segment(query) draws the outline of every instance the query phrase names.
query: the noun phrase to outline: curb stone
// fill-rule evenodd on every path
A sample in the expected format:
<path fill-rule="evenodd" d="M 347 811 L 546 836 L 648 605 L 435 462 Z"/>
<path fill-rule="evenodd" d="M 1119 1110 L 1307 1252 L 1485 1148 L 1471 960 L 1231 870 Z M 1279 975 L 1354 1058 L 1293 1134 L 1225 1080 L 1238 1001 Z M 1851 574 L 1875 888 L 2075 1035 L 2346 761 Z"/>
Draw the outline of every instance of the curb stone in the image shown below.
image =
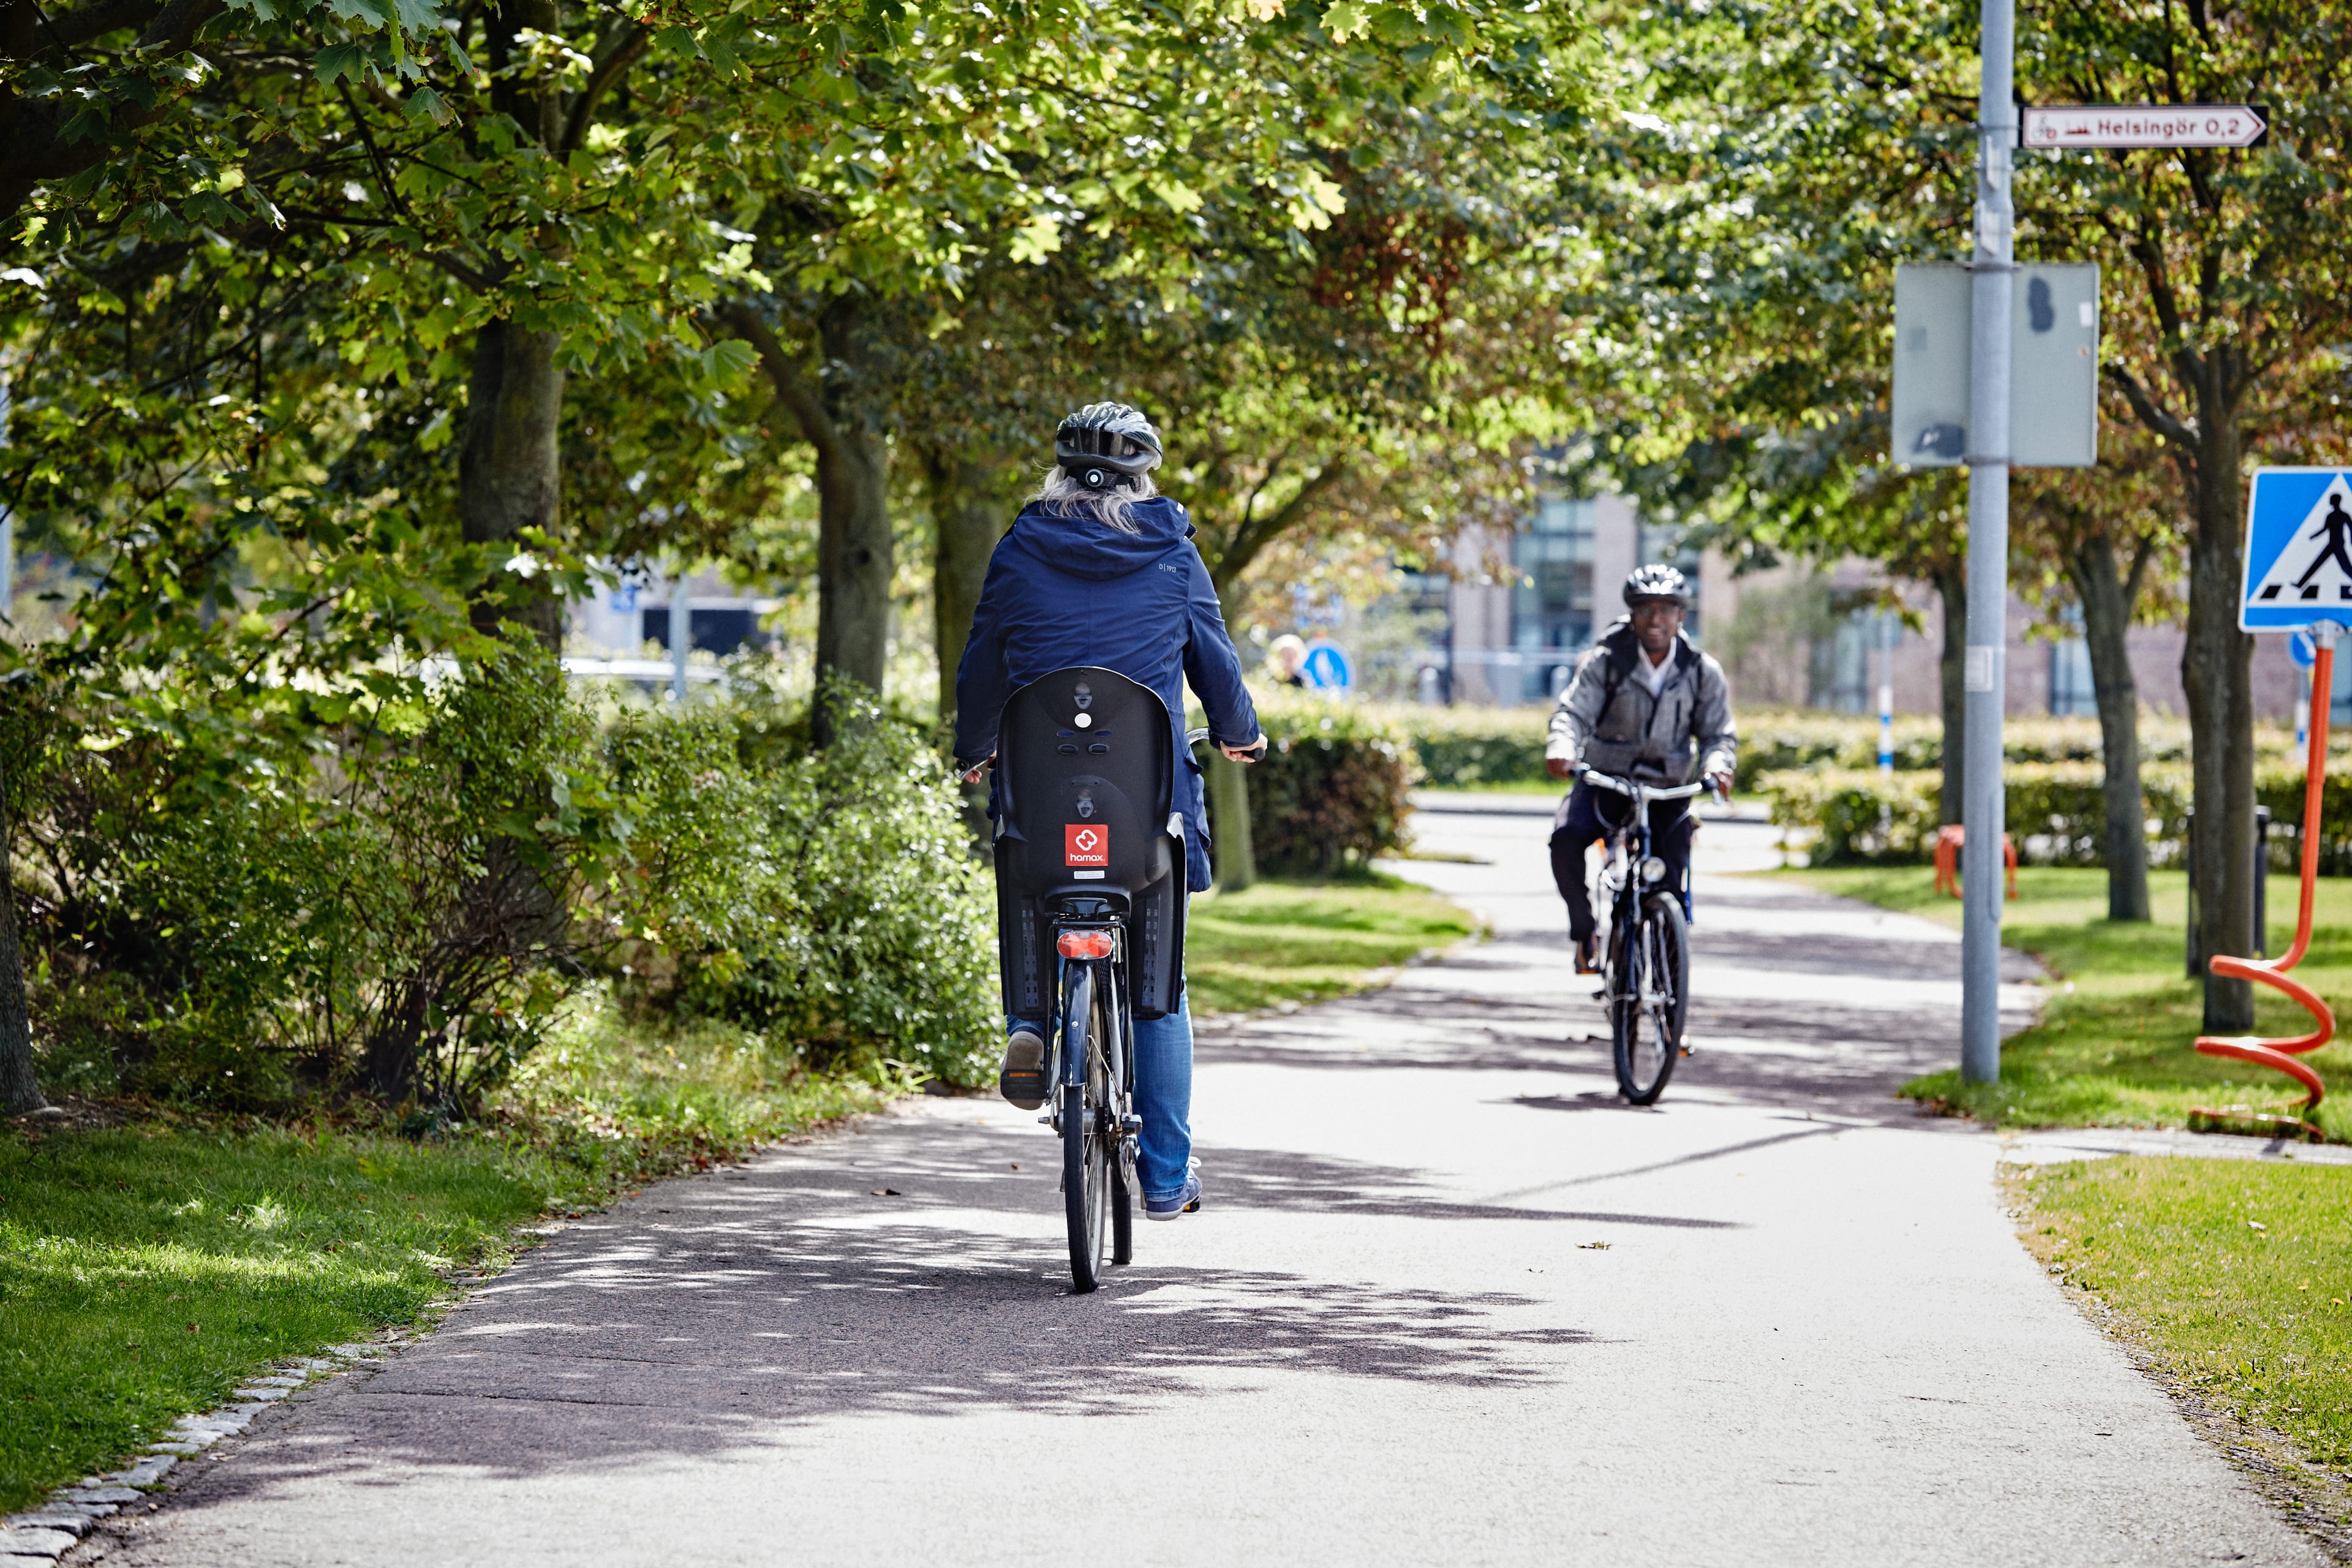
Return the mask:
<path fill-rule="evenodd" d="M 276 1363 L 271 1372 L 247 1379 L 234 1391 L 234 1404 L 178 1418 L 162 1437 L 128 1466 L 61 1487 L 32 1509 L 0 1519 L 0 1568 L 30 1568 L 55 1563 L 105 1519 L 158 1491 L 181 1459 L 203 1452 L 225 1437 L 243 1432 L 257 1415 L 312 1382 L 373 1361 L 415 1336 L 410 1331 L 372 1342 L 327 1346 L 328 1356 L 294 1358 Z"/>

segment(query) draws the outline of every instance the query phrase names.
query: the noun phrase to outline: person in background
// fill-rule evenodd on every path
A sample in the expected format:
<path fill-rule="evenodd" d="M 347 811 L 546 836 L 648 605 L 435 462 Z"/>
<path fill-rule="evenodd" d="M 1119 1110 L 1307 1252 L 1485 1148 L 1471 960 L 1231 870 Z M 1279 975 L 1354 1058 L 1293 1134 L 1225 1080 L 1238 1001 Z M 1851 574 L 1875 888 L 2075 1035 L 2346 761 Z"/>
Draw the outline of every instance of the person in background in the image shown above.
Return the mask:
<path fill-rule="evenodd" d="M 1296 635 L 1285 634 L 1276 638 L 1270 646 L 1270 660 L 1279 683 L 1292 688 L 1303 688 L 1308 685 L 1303 672 L 1307 661 L 1307 652 L 1306 642 Z"/>
<path fill-rule="evenodd" d="M 1577 781 L 1555 815 L 1549 852 L 1557 888 L 1566 904 L 1578 973 L 1596 973 L 1595 921 L 1587 883 L 1586 852 L 1631 806 L 1622 796 L 1598 792 L 1579 779 L 1580 768 L 1653 784 L 1680 786 L 1697 773 L 1719 793 L 1728 792 L 1734 774 L 1737 739 L 1726 676 L 1717 661 L 1699 651 L 1682 632 L 1689 589 L 1681 571 L 1655 563 L 1637 568 L 1625 581 L 1622 594 L 1628 609 L 1581 658 L 1551 718 L 1546 752 L 1547 769 L 1553 778 Z M 1696 821 L 1685 800 L 1653 803 L 1650 822 L 1654 849 L 1667 864 L 1665 887 L 1682 887 Z"/>

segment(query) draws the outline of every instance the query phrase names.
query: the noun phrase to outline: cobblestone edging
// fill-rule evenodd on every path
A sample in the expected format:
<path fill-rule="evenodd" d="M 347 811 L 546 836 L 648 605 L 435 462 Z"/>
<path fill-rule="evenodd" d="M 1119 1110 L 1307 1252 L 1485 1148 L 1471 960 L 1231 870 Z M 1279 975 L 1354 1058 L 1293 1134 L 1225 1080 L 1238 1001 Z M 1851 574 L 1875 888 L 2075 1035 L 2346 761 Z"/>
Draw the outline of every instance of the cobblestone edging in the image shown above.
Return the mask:
<path fill-rule="evenodd" d="M 257 1415 L 307 1384 L 381 1355 L 410 1336 L 404 1334 L 379 1342 L 329 1346 L 325 1357 L 295 1358 L 276 1363 L 268 1374 L 254 1377 L 235 1391 L 235 1402 L 208 1412 L 184 1416 L 131 1464 L 57 1489 L 41 1506 L 0 1520 L 0 1568 L 36 1568 L 36 1564 L 53 1564 L 106 1519 L 163 1489 L 166 1477 L 183 1458 L 203 1453 L 222 1439 L 244 1431 Z"/>

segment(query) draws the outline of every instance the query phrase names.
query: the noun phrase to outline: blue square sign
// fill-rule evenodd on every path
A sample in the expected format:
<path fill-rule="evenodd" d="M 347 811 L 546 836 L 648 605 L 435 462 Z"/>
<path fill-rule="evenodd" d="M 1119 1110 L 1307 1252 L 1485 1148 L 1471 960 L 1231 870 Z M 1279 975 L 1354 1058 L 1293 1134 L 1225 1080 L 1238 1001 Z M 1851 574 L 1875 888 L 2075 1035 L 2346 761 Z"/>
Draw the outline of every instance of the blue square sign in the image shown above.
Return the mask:
<path fill-rule="evenodd" d="M 2252 479 L 2240 624 L 2248 632 L 2300 630 L 2327 621 L 2352 628 L 2352 469 L 2305 468 L 2256 468 Z"/>

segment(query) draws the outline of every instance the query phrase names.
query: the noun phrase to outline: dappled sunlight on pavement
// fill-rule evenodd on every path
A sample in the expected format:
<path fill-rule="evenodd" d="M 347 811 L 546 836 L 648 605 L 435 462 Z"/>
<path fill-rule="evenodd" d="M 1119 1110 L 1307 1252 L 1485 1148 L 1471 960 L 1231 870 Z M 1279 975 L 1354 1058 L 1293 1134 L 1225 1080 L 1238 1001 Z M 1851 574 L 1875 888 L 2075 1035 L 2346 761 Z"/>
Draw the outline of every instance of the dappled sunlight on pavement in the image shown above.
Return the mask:
<path fill-rule="evenodd" d="M 1895 1086 L 1956 1052 L 1958 945 L 1943 929 L 1713 868 L 1766 860 L 1752 829 L 1712 823 L 1701 837 L 1692 1057 L 1655 1109 L 1619 1101 L 1591 979 L 1573 976 L 1542 850 L 1544 818 L 1427 813 L 1422 843 L 1475 859 L 1399 867 L 1476 905 L 1494 938 L 1406 968 L 1390 989 L 1288 1015 L 1203 1023 L 1193 1118 L 1207 1206 L 1177 1225 L 1138 1224 L 1136 1260 L 1087 1298 L 1069 1294 L 1055 1141 L 1032 1116 L 990 1100 L 925 1100 L 739 1168 L 664 1185 L 558 1235 L 378 1372 L 303 1397 L 226 1453 L 115 1553 L 122 1564 L 700 1563 L 1079 1563 L 1112 1552 L 1151 1563 L 2159 1563 L 2317 1562 L 2062 1296 L 2012 1237 L 1991 1180 L 2000 1141 L 1892 1099 Z M 2030 989 L 2006 994 L 2012 1026 L 2031 1016 Z"/>

